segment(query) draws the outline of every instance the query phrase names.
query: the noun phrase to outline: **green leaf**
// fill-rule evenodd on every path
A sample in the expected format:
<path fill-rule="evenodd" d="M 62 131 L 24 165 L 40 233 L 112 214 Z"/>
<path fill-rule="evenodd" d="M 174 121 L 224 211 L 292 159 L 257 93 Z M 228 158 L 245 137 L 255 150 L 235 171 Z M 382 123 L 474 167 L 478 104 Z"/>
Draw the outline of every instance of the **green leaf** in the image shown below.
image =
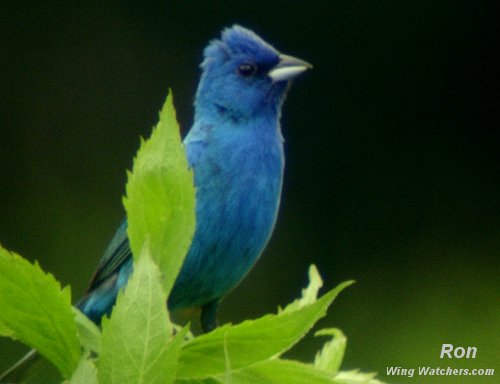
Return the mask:
<path fill-rule="evenodd" d="M 314 303 L 317 299 L 319 289 L 323 286 L 323 282 L 319 273 L 315 265 L 314 264 L 310 266 L 308 275 L 309 277 L 309 283 L 307 287 L 302 290 L 302 294 L 300 298 L 287 305 L 283 312 L 289 312 L 294 311 L 303 307 L 306 305 Z"/>
<path fill-rule="evenodd" d="M 98 367 L 98 376 L 100 384 L 113 383 L 171 383 L 175 378 L 175 365 L 178 359 L 181 344 L 187 328 L 172 338 L 172 325 L 169 320 L 166 305 L 166 296 L 160 282 L 160 270 L 151 258 L 146 246 L 144 251 L 134 267 L 134 272 L 131 277 L 124 292 L 119 294 L 117 302 L 110 319 L 104 318 Z"/>
<path fill-rule="evenodd" d="M 0 321 L 3 325 L 3 330 L 9 329 L 15 338 L 36 349 L 59 369 L 64 377 L 68 378 L 77 366 L 81 355 L 75 320 L 71 305 L 70 291 L 69 287 L 62 290 L 59 284 L 52 275 L 44 273 L 37 263 L 32 264 L 18 255 L 7 251 L 0 246 Z"/>
<path fill-rule="evenodd" d="M 361 373 L 357 371 L 342 372 L 337 375 L 331 372 L 316 368 L 312 365 L 290 360 L 272 359 L 248 367 L 240 370 L 231 372 L 231 376 L 228 379 L 226 375 L 216 376 L 217 381 L 224 384 L 280 384 L 284 383 L 289 384 L 308 384 L 312 383 L 317 384 L 385 384 L 373 378 L 376 376 L 372 373 Z"/>
<path fill-rule="evenodd" d="M 258 384 L 262 383 L 269 384 L 280 384 L 284 383 L 289 384 L 329 384 L 336 383 L 333 374 L 329 372 L 317 369 L 311 365 L 289 360 L 273 359 L 256 364 L 238 371 L 232 372 L 229 380 L 222 376 L 217 377 L 223 384 Z"/>
<path fill-rule="evenodd" d="M 385 384 L 377 379 L 375 379 L 376 373 L 363 373 L 358 370 L 354 370 L 350 371 L 343 371 L 338 373 L 335 377 L 334 384 Z"/>
<path fill-rule="evenodd" d="M 329 329 L 324 329 L 316 332 L 315 336 L 334 336 L 332 341 L 325 343 L 321 351 L 317 353 L 314 363 L 315 367 L 335 373 L 337 373 L 340 368 L 344 355 L 346 347 L 347 339 L 341 330 L 333 328 Z"/>
<path fill-rule="evenodd" d="M 97 371 L 95 366 L 93 362 L 87 357 L 82 357 L 82 358 L 77 368 L 68 383 L 71 384 L 98 384 L 97 375 Z"/>
<path fill-rule="evenodd" d="M 126 189 L 127 195 L 124 199 L 124 203 L 128 218 L 128 234 L 134 258 L 137 259 L 147 239 L 150 243 L 151 254 L 163 273 L 162 282 L 165 291 L 168 295 L 182 264 L 193 237 L 195 226 L 195 194 L 192 171 L 188 167 L 185 149 L 181 141 L 179 130 L 172 102 L 172 96 L 169 94 L 160 114 L 160 121 L 153 130 L 150 139 L 143 141 L 134 161 L 133 171 L 128 173 L 128 181 Z"/>
<path fill-rule="evenodd" d="M 75 317 L 80 344 L 88 351 L 99 353 L 100 349 L 100 342 L 101 332 L 99 328 L 87 317 L 78 309 L 73 307 L 73 310 L 75 314 Z"/>
<path fill-rule="evenodd" d="M 276 315 L 268 315 L 256 320 L 244 322 L 236 326 L 226 325 L 208 334 L 203 335 L 188 341 L 183 346 L 179 363 L 178 377 L 183 379 L 192 378 L 203 378 L 224 374 L 229 363 L 232 370 L 237 370 L 280 355 L 297 343 L 326 312 L 327 308 L 341 291 L 353 282 L 349 281 L 341 284 L 313 303 L 288 309 Z M 313 280 L 311 284 L 317 284 Z"/>
<path fill-rule="evenodd" d="M 0 321 L 0 336 L 9 337 L 14 339 L 15 337 L 13 331 Z"/>

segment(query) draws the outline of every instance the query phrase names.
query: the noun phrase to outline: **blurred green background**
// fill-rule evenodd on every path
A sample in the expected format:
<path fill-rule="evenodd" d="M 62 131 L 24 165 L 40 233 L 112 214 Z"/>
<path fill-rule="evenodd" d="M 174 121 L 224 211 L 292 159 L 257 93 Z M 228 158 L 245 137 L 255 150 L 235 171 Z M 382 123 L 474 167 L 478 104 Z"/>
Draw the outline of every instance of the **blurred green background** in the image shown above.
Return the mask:
<path fill-rule="evenodd" d="M 498 141 L 494 141 L 498 127 L 498 89 L 492 81 L 498 76 L 495 9 L 486 2 L 460 1 L 336 1 L 116 1 L 91 4 L 53 1 L 0 2 L 0 48 L 0 243 L 30 259 L 36 259 L 79 296 L 85 289 L 97 261 L 123 215 L 122 200 L 126 171 L 139 144 L 139 135 L 148 136 L 170 86 L 183 132 L 189 129 L 202 49 L 223 27 L 238 23 L 253 29 L 279 49 L 314 63 L 314 69 L 297 80 L 284 107 L 283 123 L 287 158 L 285 186 L 277 229 L 259 265 L 224 302 L 220 314 L 221 322 L 237 322 L 270 312 L 296 297 L 305 283 L 308 265 L 316 263 L 328 288 L 352 277 L 358 282 L 341 295 L 320 325 L 340 327 L 349 338 L 344 368 L 379 372 L 381 378 L 393 383 L 495 383 L 495 377 L 385 377 L 386 367 L 451 366 L 462 368 L 498 368 L 500 345 L 500 302 Z M 474 361 L 438 359 L 442 342 L 479 348 Z M 4 338 L 0 342 L 0 371 L 16 360 L 25 348 Z M 308 338 L 288 356 L 308 360 L 324 340 Z"/>

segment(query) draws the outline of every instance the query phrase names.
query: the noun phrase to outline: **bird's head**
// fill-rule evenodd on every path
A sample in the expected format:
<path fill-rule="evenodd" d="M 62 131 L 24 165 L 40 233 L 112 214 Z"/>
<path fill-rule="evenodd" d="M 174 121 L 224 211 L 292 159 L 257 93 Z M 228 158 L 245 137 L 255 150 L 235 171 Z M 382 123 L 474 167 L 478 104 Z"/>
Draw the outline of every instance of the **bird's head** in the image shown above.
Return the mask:
<path fill-rule="evenodd" d="M 228 118 L 248 118 L 257 114 L 270 113 L 278 114 L 286 93 L 290 80 L 312 66 L 306 62 L 293 57 L 281 54 L 253 32 L 240 26 L 236 25 L 223 31 L 220 39 L 212 41 L 204 51 L 204 60 L 201 65 L 203 71 L 196 97 L 196 108 L 201 110 L 224 115 Z"/>

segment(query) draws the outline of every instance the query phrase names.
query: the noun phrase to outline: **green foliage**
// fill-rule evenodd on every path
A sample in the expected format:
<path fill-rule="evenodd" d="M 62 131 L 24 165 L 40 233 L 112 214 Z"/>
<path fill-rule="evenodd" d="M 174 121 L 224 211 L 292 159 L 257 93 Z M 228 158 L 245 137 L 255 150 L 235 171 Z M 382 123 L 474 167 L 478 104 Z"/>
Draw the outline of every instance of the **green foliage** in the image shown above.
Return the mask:
<path fill-rule="evenodd" d="M 97 375 L 97 371 L 94 363 L 90 360 L 88 356 L 84 356 L 81 360 L 77 368 L 74 372 L 69 383 L 72 384 L 97 384 L 98 382 Z"/>
<path fill-rule="evenodd" d="M 312 365 L 289 360 L 273 359 L 275 360 L 267 360 L 232 373 L 219 379 L 219 383 L 230 384 L 250 384 L 263 382 L 267 383 L 308 384 L 312 383 L 319 384 L 329 384 L 334 383 L 334 375 L 328 372 L 316 369 Z"/>
<path fill-rule="evenodd" d="M 100 344 L 101 332 L 99 328 L 91 321 L 78 309 L 73 307 L 77 328 L 80 343 L 84 349 L 90 351 L 98 353 L 100 352 Z"/>
<path fill-rule="evenodd" d="M 141 146 L 134 160 L 133 171 L 128 173 L 127 194 L 123 201 L 127 212 L 128 224 L 128 234 L 133 255 L 137 261 L 147 239 L 152 257 L 163 273 L 162 282 L 167 296 L 170 291 L 189 247 L 195 230 L 195 195 L 192 171 L 189 169 L 176 118 L 171 94 L 169 95 L 160 113 L 160 120 L 147 141 L 141 140 Z"/>
<path fill-rule="evenodd" d="M 17 339 L 33 348 L 35 348 L 56 366 L 64 377 L 69 377 L 76 367 L 80 358 L 80 345 L 77 335 L 76 325 L 71 304 L 70 291 L 69 287 L 62 289 L 60 285 L 52 275 L 44 273 L 37 263 L 32 264 L 15 253 L 11 253 L 0 247 L 0 322 L 3 335 Z"/>
<path fill-rule="evenodd" d="M 317 300 L 305 297 L 301 300 L 306 300 L 311 302 L 297 307 L 296 302 L 277 315 L 268 315 L 256 320 L 244 322 L 238 325 L 228 325 L 221 327 L 210 333 L 195 338 L 185 343 L 180 357 L 178 374 L 179 378 L 200 378 L 219 375 L 224 373 L 229 365 L 232 370 L 237 370 L 241 368 L 279 356 L 288 350 L 303 337 L 318 320 L 326 314 L 326 310 L 338 293 L 351 282 L 340 285 Z M 321 280 L 313 266 L 310 287 L 316 287 Z"/>
<path fill-rule="evenodd" d="M 15 338 L 15 336 L 13 332 L 4 324 L 0 322 L 0 335 L 3 336 L 9 336 L 7 337 Z"/>
<path fill-rule="evenodd" d="M 313 363 L 305 363 L 281 358 L 282 354 L 295 345 L 327 311 L 336 296 L 352 282 L 346 282 L 318 298 L 318 292 L 322 285 L 320 275 L 313 265 L 309 272 L 309 286 L 302 291 L 301 297 L 276 313 L 235 325 L 227 324 L 210 333 L 196 337 L 188 336 L 188 329 L 175 326 L 171 323 L 165 302 L 187 251 L 194 231 L 194 192 L 192 174 L 188 168 L 170 96 L 160 115 L 160 120 L 150 139 L 142 142 L 127 183 L 127 196 L 124 200 L 129 222 L 129 235 L 134 255 L 134 272 L 124 291 L 120 293 L 111 317 L 103 319 L 102 331 L 71 305 L 69 288 L 61 290 L 59 283 L 49 274 L 18 256 L 0 248 L 0 335 L 15 338 L 34 348 L 56 366 L 68 384 L 101 383 L 249 384 L 272 383 L 306 384 L 313 383 L 362 384 L 380 384 L 372 374 L 339 371 L 346 345 L 346 338 L 338 329 L 319 330 L 315 335 L 332 337 L 317 354 Z"/>
<path fill-rule="evenodd" d="M 324 329 L 316 332 L 315 336 L 334 336 L 333 340 L 324 344 L 323 349 L 317 353 L 314 363 L 315 367 L 335 373 L 337 373 L 340 368 L 341 363 L 343 359 L 347 342 L 347 339 L 341 330 L 332 328 L 330 329 Z"/>
<path fill-rule="evenodd" d="M 171 383 L 174 379 L 175 368 L 185 332 L 180 332 L 174 336 L 165 303 L 167 298 L 162 289 L 159 267 L 153 261 L 149 253 L 149 249 L 145 247 L 140 258 L 135 265 L 135 270 L 127 285 L 125 292 L 119 295 L 116 306 L 110 319 L 103 319 L 103 328 L 98 366 L 98 375 L 100 383 L 123 383 L 127 382 L 148 383 Z"/>

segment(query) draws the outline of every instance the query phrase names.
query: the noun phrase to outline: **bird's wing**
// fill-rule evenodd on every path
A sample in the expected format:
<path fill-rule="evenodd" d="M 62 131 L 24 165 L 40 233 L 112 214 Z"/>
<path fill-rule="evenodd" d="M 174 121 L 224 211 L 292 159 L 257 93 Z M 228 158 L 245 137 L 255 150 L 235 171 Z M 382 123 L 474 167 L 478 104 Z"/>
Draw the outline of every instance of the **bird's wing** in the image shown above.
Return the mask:
<path fill-rule="evenodd" d="M 93 276 L 87 292 L 91 292 L 103 282 L 118 272 L 125 261 L 127 261 L 132 255 L 127 234 L 127 221 L 123 220 L 122 224 L 121 224 L 103 255 Z"/>

